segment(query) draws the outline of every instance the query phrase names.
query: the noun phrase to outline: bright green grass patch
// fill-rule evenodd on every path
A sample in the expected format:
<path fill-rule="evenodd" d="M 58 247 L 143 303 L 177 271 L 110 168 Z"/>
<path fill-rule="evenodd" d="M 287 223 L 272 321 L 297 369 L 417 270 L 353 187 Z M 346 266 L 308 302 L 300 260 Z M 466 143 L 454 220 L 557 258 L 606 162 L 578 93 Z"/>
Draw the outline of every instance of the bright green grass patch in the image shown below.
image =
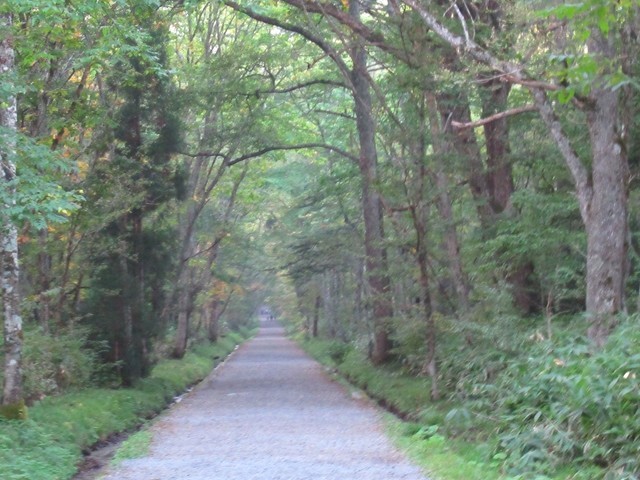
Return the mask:
<path fill-rule="evenodd" d="M 127 459 L 141 458 L 148 454 L 152 440 L 152 436 L 150 430 L 140 430 L 126 439 L 118 449 L 111 463 L 114 465 L 118 465 L 123 461 Z"/>
<path fill-rule="evenodd" d="M 29 409 L 29 419 L 24 421 L 0 420 L 0 479 L 5 480 L 64 480 L 73 476 L 83 450 L 115 433 L 127 430 L 139 425 L 165 407 L 175 396 L 189 386 L 204 378 L 218 362 L 228 355 L 243 338 L 237 334 L 229 334 L 215 344 L 203 344 L 194 348 L 181 360 L 166 360 L 159 363 L 148 378 L 141 380 L 134 388 L 113 390 L 105 389 L 89 389 L 56 397 L 46 398 Z"/>
<path fill-rule="evenodd" d="M 475 445 L 464 442 L 448 439 L 438 433 L 436 429 L 413 428 L 414 426 L 400 421 L 390 415 L 386 417 L 387 430 L 392 438 L 410 457 L 417 464 L 426 471 L 433 480 L 472 480 L 476 479 L 489 480 L 503 480 L 507 478 L 500 473 L 498 462 L 487 463 L 487 452 Z"/>

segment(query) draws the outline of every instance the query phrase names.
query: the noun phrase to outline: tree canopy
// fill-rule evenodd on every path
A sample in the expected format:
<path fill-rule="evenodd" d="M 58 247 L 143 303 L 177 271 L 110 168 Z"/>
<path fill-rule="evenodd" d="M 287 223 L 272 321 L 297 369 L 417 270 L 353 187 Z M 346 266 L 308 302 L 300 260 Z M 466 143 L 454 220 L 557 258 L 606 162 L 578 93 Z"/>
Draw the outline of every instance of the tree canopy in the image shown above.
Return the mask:
<path fill-rule="evenodd" d="M 3 405 L 20 405 L 91 383 L 132 386 L 162 357 L 180 358 L 198 341 L 215 341 L 229 329 L 250 325 L 264 304 L 309 339 L 327 338 L 363 353 L 376 365 L 392 366 L 412 376 L 427 376 L 432 402 L 477 399 L 478 413 L 500 406 L 522 415 L 517 424 L 546 432 L 555 420 L 551 413 L 527 414 L 522 397 L 529 373 L 517 371 L 534 350 L 551 362 L 562 354 L 590 370 L 563 377 L 574 383 L 603 374 L 612 382 L 632 371 L 634 382 L 620 397 L 620 418 L 630 412 L 625 395 L 637 394 L 637 351 L 617 358 L 619 370 L 598 373 L 593 358 L 605 359 L 624 331 L 636 336 L 640 294 L 638 217 L 640 7 L 632 0 L 535 1 L 309 0 L 212 1 L 136 0 L 84 1 L 9 0 L 0 5 L 0 205 L 4 334 Z M 585 425 L 595 421 L 584 412 L 580 429 L 565 417 L 558 428 L 583 432 L 566 452 L 552 448 L 553 434 L 530 448 L 545 458 L 527 463 L 524 433 L 503 430 L 502 450 L 515 473 L 577 459 L 632 478 L 640 469 L 619 441 Z M 45 359 L 32 349 L 22 330 L 61 343 L 79 337 L 76 348 L 96 358 L 93 372 L 63 356 Z M 623 441 L 638 446 L 638 422 L 633 422 Z"/>

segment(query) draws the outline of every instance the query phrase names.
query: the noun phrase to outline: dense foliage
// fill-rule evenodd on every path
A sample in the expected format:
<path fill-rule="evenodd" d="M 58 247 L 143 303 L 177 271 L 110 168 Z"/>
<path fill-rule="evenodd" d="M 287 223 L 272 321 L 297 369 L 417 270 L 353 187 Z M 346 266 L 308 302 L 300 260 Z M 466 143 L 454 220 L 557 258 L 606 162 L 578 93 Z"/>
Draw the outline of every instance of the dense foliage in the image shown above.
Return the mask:
<path fill-rule="evenodd" d="M 313 0 L 210 1 L 190 0 L 66 1 L 10 0 L 0 5 L 0 124 L 3 290 L 5 312 L 4 401 L 15 409 L 71 390 L 138 385 L 163 358 L 188 356 L 190 346 L 248 324 L 260 306 L 267 304 L 357 382 L 392 408 L 423 424 L 417 430 L 487 445 L 485 460 L 513 476 L 555 475 L 578 466 L 593 477 L 632 478 L 639 476 L 638 400 L 638 217 L 640 8 L 635 1 L 456 1 L 320 2 Z M 24 331 L 17 316 L 5 313 L 19 290 Z M 13 244 L 20 248 L 19 289 L 7 283 L 19 279 Z"/>

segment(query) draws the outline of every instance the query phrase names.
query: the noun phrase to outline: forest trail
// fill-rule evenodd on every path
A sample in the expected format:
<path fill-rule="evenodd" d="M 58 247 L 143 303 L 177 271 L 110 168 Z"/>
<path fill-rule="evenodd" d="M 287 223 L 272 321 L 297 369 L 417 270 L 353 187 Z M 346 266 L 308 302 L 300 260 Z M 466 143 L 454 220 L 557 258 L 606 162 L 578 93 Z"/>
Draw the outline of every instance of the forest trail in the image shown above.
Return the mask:
<path fill-rule="evenodd" d="M 244 345 L 222 366 L 215 371 L 179 404 L 164 415 L 150 427 L 153 438 L 150 451 L 146 457 L 124 461 L 118 468 L 113 468 L 102 478 L 110 480 L 178 480 L 182 479 L 219 480 L 426 480 L 417 467 L 413 465 L 392 445 L 383 432 L 379 410 L 367 401 L 352 398 L 345 389 L 328 378 L 321 365 L 311 359 L 297 346 L 285 337 L 283 328 L 273 323 L 265 323 L 257 337 Z"/>

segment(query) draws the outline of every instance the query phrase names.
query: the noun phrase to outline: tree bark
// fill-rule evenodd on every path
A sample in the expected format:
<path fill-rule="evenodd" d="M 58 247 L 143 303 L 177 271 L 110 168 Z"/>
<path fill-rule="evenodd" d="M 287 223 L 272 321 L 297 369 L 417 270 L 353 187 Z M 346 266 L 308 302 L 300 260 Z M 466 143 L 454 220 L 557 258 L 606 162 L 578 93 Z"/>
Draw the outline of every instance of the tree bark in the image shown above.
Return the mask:
<path fill-rule="evenodd" d="M 356 119 L 360 149 L 359 164 L 362 186 L 362 200 L 365 231 L 365 250 L 368 281 L 372 293 L 374 332 L 374 344 L 371 359 L 375 364 L 383 363 L 389 356 L 390 345 L 388 325 L 393 313 L 389 297 L 390 291 L 390 280 L 387 273 L 386 251 L 384 247 L 383 211 L 380 198 L 375 186 L 377 179 L 377 150 L 375 140 L 375 127 L 372 110 L 372 101 L 367 72 L 367 52 L 360 39 L 356 39 L 351 54 L 353 65 L 350 77 L 355 105 Z M 349 13 L 355 20 L 359 18 L 359 2 L 349 2 Z"/>
<path fill-rule="evenodd" d="M 628 166 L 625 150 L 616 131 L 619 117 L 619 93 L 608 90 L 601 90 L 595 97 L 595 105 L 587 114 L 592 150 L 592 192 L 587 225 L 587 285 L 586 306 L 590 324 L 588 335 L 597 347 L 602 347 L 616 322 L 615 315 L 623 310 L 628 226 L 627 208 L 628 202 L 627 194 Z"/>
<path fill-rule="evenodd" d="M 318 329 L 319 325 L 320 311 L 322 304 L 322 299 L 321 295 L 317 295 L 315 300 L 313 313 L 312 322 L 311 334 L 312 338 L 318 338 Z"/>
<path fill-rule="evenodd" d="M 501 214 L 512 215 L 511 197 L 514 192 L 514 186 L 510 154 L 508 117 L 503 116 L 483 125 L 487 154 L 487 165 L 486 180 L 491 208 L 494 217 Z M 531 277 L 534 271 L 534 266 L 530 260 L 516 258 L 511 262 L 506 279 L 511 286 L 513 302 L 522 313 L 532 313 L 535 303 L 535 291 L 532 287 Z M 494 79 L 482 84 L 484 92 L 483 107 L 483 119 L 508 110 L 508 96 L 512 86 Z"/>
<path fill-rule="evenodd" d="M 463 312 L 467 311 L 469 307 L 469 285 L 463 270 L 457 229 L 453 215 L 452 203 L 449 193 L 449 181 L 444 170 L 444 156 L 452 150 L 446 136 L 446 124 L 442 124 L 436 97 L 432 94 L 427 94 L 426 98 L 435 160 L 435 181 L 438 192 L 437 208 L 440 216 L 444 223 L 445 229 L 444 241 L 449 270 L 455 287 L 457 298 Z"/>
<path fill-rule="evenodd" d="M 554 111 L 554 107 L 547 97 L 546 90 L 559 87 L 526 76 L 524 66 L 499 59 L 470 39 L 456 35 L 449 30 L 426 8 L 415 0 L 404 0 L 438 36 L 459 52 L 500 73 L 505 81 L 521 84 L 530 90 L 541 117 L 561 153 L 574 181 L 581 214 L 587 235 L 586 309 L 590 324 L 588 332 L 590 338 L 596 347 L 602 346 L 615 323 L 615 315 L 621 311 L 624 301 L 624 274 L 627 252 L 626 242 L 628 226 L 627 212 L 628 206 L 627 188 L 628 166 L 626 140 L 622 134 L 629 128 L 624 123 L 630 105 L 620 105 L 620 91 L 596 85 L 607 85 L 604 77 L 594 78 L 594 87 L 589 98 L 579 101 L 579 107 L 586 111 L 592 157 L 590 171 L 577 154 Z M 616 49 L 616 32 L 611 31 L 605 36 L 598 28 L 594 28 L 588 41 L 589 52 L 611 68 L 623 67 L 621 56 Z"/>
<path fill-rule="evenodd" d="M 0 229 L 1 282 L 4 323 L 4 376 L 2 405 L 13 406 L 20 406 L 23 402 L 22 361 L 22 321 L 20 310 L 18 238 L 17 230 L 11 219 L 4 213 L 9 205 L 4 205 L 3 211 L 0 215 L 1 222 Z M 0 110 L 0 125 L 2 129 L 0 143 L 0 182 L 9 182 L 15 179 L 16 173 L 15 156 L 16 158 L 17 106 L 15 96 L 3 100 Z M 0 17 L 0 78 L 11 77 L 15 68 L 15 54 L 12 37 L 8 32 L 12 27 L 12 15 L 3 13 Z M 14 187 L 4 187 L 12 197 L 15 193 Z M 12 85 L 12 81 L 8 79 L 7 84 Z M 15 202 L 11 197 L 8 202 Z"/>

